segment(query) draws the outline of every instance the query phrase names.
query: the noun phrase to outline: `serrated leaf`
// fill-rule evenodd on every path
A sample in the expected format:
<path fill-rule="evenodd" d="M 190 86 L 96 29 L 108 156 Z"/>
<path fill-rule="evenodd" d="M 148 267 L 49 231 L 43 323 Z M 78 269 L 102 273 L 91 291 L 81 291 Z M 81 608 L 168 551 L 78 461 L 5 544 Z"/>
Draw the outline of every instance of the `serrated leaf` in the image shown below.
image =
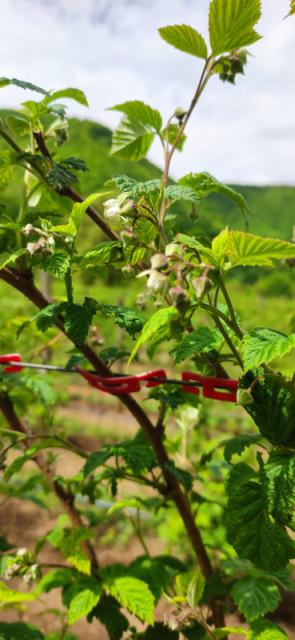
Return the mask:
<path fill-rule="evenodd" d="M 57 396 L 56 392 L 49 382 L 45 378 L 45 376 L 36 374 L 33 376 L 21 376 L 21 384 L 22 384 L 33 393 L 35 397 L 45 405 L 49 406 L 55 404 Z"/>
<path fill-rule="evenodd" d="M 249 233 L 239 231 L 231 230 L 227 227 L 212 241 L 212 249 L 214 258 L 220 268 L 230 269 L 239 266 L 273 266 L 273 260 L 278 260 L 291 258 L 295 258 L 295 244 L 293 243 L 277 239 L 260 237 Z"/>
<path fill-rule="evenodd" d="M 246 370 L 258 368 L 262 364 L 266 364 L 276 358 L 281 358 L 294 348 L 295 348 L 295 333 L 288 336 L 280 332 L 266 328 L 258 328 L 244 335 L 241 346 L 244 365 Z"/>
<path fill-rule="evenodd" d="M 79 89 L 73 88 L 67 88 L 51 92 L 43 101 L 46 105 L 61 98 L 71 99 L 80 104 L 84 106 L 89 107 L 88 102 L 84 92 Z"/>
<path fill-rule="evenodd" d="M 159 133 L 161 129 L 162 125 L 162 118 L 160 112 L 141 101 L 137 100 L 132 101 L 128 101 L 114 106 L 109 109 L 119 111 L 125 114 L 130 121 L 138 122 L 143 125 L 150 127 Z"/>
<path fill-rule="evenodd" d="M 280 602 L 280 595 L 278 587 L 272 582 L 264 578 L 256 577 L 244 577 L 237 581 L 233 586 L 231 590 L 231 594 L 240 611 L 245 617 L 248 622 L 252 622 L 258 618 L 263 616 L 267 613 L 275 610 Z"/>
<path fill-rule="evenodd" d="M 178 201 L 182 200 L 191 202 L 195 204 L 199 204 L 200 198 L 196 192 L 191 188 L 189 186 L 185 186 L 180 184 L 177 184 L 169 186 L 165 189 L 165 195 L 169 200 Z"/>
<path fill-rule="evenodd" d="M 149 180 L 144 182 L 135 180 L 135 179 L 125 175 L 115 175 L 112 179 L 118 189 L 121 193 L 128 193 L 131 198 L 137 198 L 140 196 L 147 195 L 153 193 L 157 193 L 160 191 L 161 181 L 158 179 Z"/>
<path fill-rule="evenodd" d="M 42 264 L 44 271 L 49 273 L 59 279 L 64 279 L 65 276 L 70 266 L 70 262 L 71 262 L 69 254 L 63 251 L 57 252 L 50 256 L 46 258 Z"/>
<path fill-rule="evenodd" d="M 177 49 L 184 52 L 206 60 L 208 56 L 207 47 L 206 43 L 202 35 L 192 27 L 188 25 L 183 24 L 181 25 L 175 25 L 163 27 L 159 29 L 159 33 L 163 40 Z"/>
<path fill-rule="evenodd" d="M 261 4 L 260 0 L 211 0 L 209 12 L 209 25 L 210 41 L 212 49 L 212 53 L 216 55 L 231 51 L 254 43 L 262 37 L 253 29 L 261 17 Z"/>
<path fill-rule="evenodd" d="M 224 457 L 227 462 L 231 463 L 233 455 L 240 455 L 249 447 L 258 442 L 259 436 L 255 435 L 247 434 L 242 434 L 236 437 L 231 438 L 224 443 Z"/>
<path fill-rule="evenodd" d="M 290 558 L 295 557 L 295 546 L 284 529 L 272 521 L 268 513 L 263 487 L 258 482 L 254 471 L 246 465 L 240 464 L 233 467 L 228 481 L 227 490 L 229 498 L 225 516 L 225 521 L 228 541 L 232 544 L 239 556 L 249 560 L 262 569 L 272 571 L 285 568 Z"/>
<path fill-rule="evenodd" d="M 179 313 L 175 307 L 169 307 L 160 309 L 153 314 L 145 324 L 139 337 L 134 347 L 130 357 L 131 362 L 141 346 L 145 345 L 149 348 L 152 344 L 152 353 L 154 352 L 157 345 L 171 336 L 173 323 L 179 319 Z"/>
<path fill-rule="evenodd" d="M 203 245 L 197 238 L 179 233 L 181 234 L 177 234 L 175 239 L 177 243 L 183 244 L 185 248 L 190 248 L 200 256 L 205 261 L 212 263 L 213 259 L 213 254 L 211 249 Z"/>
<path fill-rule="evenodd" d="M 288 636 L 281 628 L 274 624 L 266 620 L 262 620 L 256 622 L 250 626 L 251 633 L 249 639 L 250 640 L 288 640 Z"/>
<path fill-rule="evenodd" d="M 150 624 L 153 624 L 154 616 L 154 597 L 146 583 L 141 580 L 128 575 L 120 575 L 120 570 L 116 576 L 116 572 L 111 570 L 105 570 L 104 587 L 108 593 L 118 600 L 122 607 L 126 608 L 129 612 L 133 614 L 141 620 Z"/>
<path fill-rule="evenodd" d="M 67 334 L 70 338 L 77 346 L 81 346 L 84 344 L 87 337 L 89 328 L 96 312 L 96 308 L 94 304 L 92 304 L 90 299 L 85 298 L 84 304 L 68 303 L 65 308 L 64 324 L 64 328 Z"/>
<path fill-rule="evenodd" d="M 0 266 L 0 270 L 7 266 L 15 263 L 18 259 L 18 258 L 27 253 L 27 250 L 25 249 L 20 249 L 15 252 L 10 254 L 9 255 Z"/>
<path fill-rule="evenodd" d="M 9 623 L 4 622 L 0 621 L 0 636 L 1 640 L 44 640 L 44 636 L 42 632 L 35 627 L 29 624 L 23 622 Z"/>
<path fill-rule="evenodd" d="M 253 374 L 248 374 L 242 380 L 242 384 L 249 388 L 249 384 L 253 384 L 252 391 L 253 403 L 246 407 L 247 411 L 252 417 L 255 423 L 258 427 L 262 435 L 268 439 L 272 444 L 295 447 L 295 394 L 293 385 L 287 381 L 280 375 L 268 374 L 264 377 L 255 379 Z"/>
<path fill-rule="evenodd" d="M 278 453 L 275 451 L 271 452 L 268 460 L 263 468 L 263 485 L 267 500 L 268 511 L 277 523 L 287 526 L 295 531 L 295 455 L 287 453 Z"/>
<path fill-rule="evenodd" d="M 89 579 L 89 585 L 84 587 L 84 583 L 82 581 L 81 590 L 75 594 L 70 603 L 68 614 L 68 620 L 69 624 L 73 624 L 83 617 L 88 615 L 96 605 L 100 598 L 102 591 L 102 584 L 97 581 L 93 579 Z"/>
<path fill-rule="evenodd" d="M 118 155 L 131 160 L 139 160 L 145 157 L 154 139 L 154 134 L 149 125 L 144 125 L 136 121 L 123 118 L 114 132 L 112 139 L 111 155 Z"/>
<path fill-rule="evenodd" d="M 180 363 L 187 358 L 192 357 L 197 354 L 206 353 L 214 349 L 219 350 L 223 343 L 223 338 L 219 331 L 215 329 L 211 329 L 210 327 L 203 326 L 193 331 L 184 337 L 170 352 L 176 364 Z"/>
<path fill-rule="evenodd" d="M 100 266 L 115 262 L 122 257 L 122 242 L 118 241 L 105 241 L 96 245 L 91 249 L 87 251 L 84 255 L 80 257 L 79 262 L 79 267 L 83 269 L 89 269 L 98 266 Z"/>
<path fill-rule="evenodd" d="M 197 174 L 191 173 L 186 175 L 181 178 L 178 183 L 193 189 L 199 198 L 205 198 L 211 193 L 219 193 L 230 199 L 239 207 L 243 215 L 245 216 L 248 210 L 246 201 L 242 195 L 231 187 L 220 182 L 208 173 L 206 172 L 202 172 Z"/>
<path fill-rule="evenodd" d="M 97 310 L 107 317 L 113 318 L 115 323 L 121 328 L 125 329 L 130 336 L 134 338 L 135 334 L 142 330 L 143 324 L 142 318 L 140 316 L 137 312 L 127 307 L 121 306 L 103 304 L 96 302 Z"/>
<path fill-rule="evenodd" d="M 100 451 L 92 453 L 88 458 L 84 468 L 84 475 L 87 476 L 97 468 L 106 462 L 110 458 L 114 456 L 122 458 L 128 467 L 130 467 L 134 473 L 139 473 L 156 465 L 153 450 L 147 441 L 141 441 L 137 436 L 133 439 L 120 442 L 122 443 L 110 445 L 104 445 Z"/>
<path fill-rule="evenodd" d="M 6 86 L 9 85 L 13 85 L 23 89 L 27 89 L 41 94 L 45 96 L 49 96 L 49 93 L 43 89 L 36 85 L 29 82 L 24 81 L 16 79 L 16 78 L 9 79 L 1 76 L 0 81 L 0 87 Z"/>

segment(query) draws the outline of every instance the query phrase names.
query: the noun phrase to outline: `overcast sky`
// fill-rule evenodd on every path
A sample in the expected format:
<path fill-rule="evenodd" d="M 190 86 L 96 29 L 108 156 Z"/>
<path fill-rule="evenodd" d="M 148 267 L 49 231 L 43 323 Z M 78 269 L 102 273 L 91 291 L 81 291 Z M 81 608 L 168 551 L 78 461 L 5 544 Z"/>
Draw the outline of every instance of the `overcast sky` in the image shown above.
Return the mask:
<path fill-rule="evenodd" d="M 175 50 L 160 39 L 156 29 L 167 24 L 182 23 L 190 24 L 206 35 L 208 0 L 0 0 L 1 17 L 0 30 L 0 76 L 15 77 L 39 84 L 47 89 L 57 89 L 69 86 L 79 87 L 85 91 L 90 105 L 89 111 L 68 101 L 70 114 L 91 118 L 114 128 L 119 118 L 119 113 L 105 111 L 109 106 L 130 99 L 141 99 L 160 109 L 166 118 L 179 106 L 186 107 L 191 99 L 202 63 L 198 59 Z M 264 14 L 258 29 L 264 38 L 250 49 L 254 57 L 250 58 L 245 77 L 239 76 L 236 86 L 221 83 L 217 77 L 212 80 L 192 118 L 188 131 L 189 138 L 182 154 L 176 154 L 172 172 L 176 178 L 190 171 L 208 171 L 223 181 L 258 184 L 276 183 L 295 184 L 295 17 L 283 20 L 288 11 L 289 0 L 262 0 Z M 30 97 L 15 87 L 1 89 L 0 106 L 13 106 Z M 155 144 L 149 155 L 150 159 L 161 165 L 160 149 Z"/>

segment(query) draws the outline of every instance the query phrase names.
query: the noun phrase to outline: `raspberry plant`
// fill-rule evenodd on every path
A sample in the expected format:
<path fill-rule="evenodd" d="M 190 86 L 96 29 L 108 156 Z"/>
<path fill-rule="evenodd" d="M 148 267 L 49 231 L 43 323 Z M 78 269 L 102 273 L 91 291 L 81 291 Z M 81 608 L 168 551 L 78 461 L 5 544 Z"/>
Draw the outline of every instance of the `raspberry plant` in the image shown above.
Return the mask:
<path fill-rule="evenodd" d="M 0 136 L 6 145 L 0 160 L 0 183 L 3 190 L 14 179 L 21 185 L 17 216 L 1 205 L 1 276 L 9 296 L 12 291 L 28 300 L 26 321 L 8 322 L 5 340 L 11 350 L 16 350 L 17 332 L 28 354 L 41 341 L 47 358 L 57 337 L 64 348 L 52 352 L 71 369 L 81 362 L 107 377 L 111 366 L 125 357 L 168 361 L 162 345 L 168 348 L 170 370 L 181 364 L 207 375 L 239 377 L 238 402 L 252 419 L 253 432 L 213 439 L 208 450 L 207 415 L 199 399 L 167 384 L 150 391 L 153 411 L 146 411 L 144 402 L 129 395 L 117 396 L 139 426 L 131 438 L 106 443 L 89 455 L 52 427 L 52 407 L 58 400 L 47 376 L 26 373 L 1 375 L 0 409 L 4 417 L 1 492 L 6 497 L 32 498 L 41 507 L 55 495 L 64 512 L 50 531 L 29 549 L 17 549 L 4 536 L 0 539 L 2 579 L 0 597 L 4 608 L 15 608 L 17 620 L 20 604 L 41 598 L 46 609 L 46 594 L 55 588 L 61 590 L 60 630 L 45 636 L 48 640 L 77 637 L 68 629 L 81 618 L 101 621 L 110 639 L 174 640 L 236 637 L 280 640 L 288 636 L 266 616 L 277 608 L 284 590 L 293 590 L 289 562 L 294 558 L 295 402 L 294 381 L 273 369 L 273 360 L 284 356 L 295 347 L 295 334 L 287 335 L 265 326 L 248 331 L 230 295 L 230 272 L 240 267 L 273 268 L 280 261 L 294 261 L 295 244 L 226 227 L 213 239 L 199 236 L 197 214 L 200 201 L 215 191 L 232 200 L 247 220 L 247 204 L 242 196 L 207 173 L 190 173 L 173 183 L 169 173 L 174 154 L 183 150 L 187 124 L 207 84 L 216 73 L 223 82 L 235 83 L 247 64 L 248 48 L 260 38 L 255 28 L 261 14 L 260 0 L 211 0 L 209 11 L 209 47 L 201 34 L 188 24 L 160 27 L 160 35 L 167 43 L 201 61 L 203 68 L 189 108 L 176 108 L 166 123 L 158 110 L 136 99 L 112 107 L 124 115 L 113 135 L 111 153 L 136 162 L 145 157 L 156 136 L 161 142 L 164 159 L 163 178 L 140 182 L 126 175 L 113 175 L 103 189 L 85 197 L 78 192 L 78 173 L 88 170 L 82 159 L 66 156 L 67 124 L 62 100 L 70 98 L 86 106 L 85 94 L 73 88 L 51 92 L 26 82 L 2 77 L 0 87 L 12 84 L 40 95 L 37 100 L 26 100 L 18 111 L 1 110 Z M 113 526 L 114 513 L 128 514 L 144 552 L 131 562 L 102 566 L 95 532 L 100 523 L 95 511 L 96 500 L 108 496 L 110 509 L 103 515 L 104 527 Z M 91 296 L 91 285 L 97 278 L 108 280 L 113 271 L 122 272 L 128 289 L 146 280 L 146 289 L 137 306 L 113 305 Z M 93 321 L 115 323 L 126 335 L 123 349 L 111 344 L 101 350 L 93 337 Z M 24 620 L 18 622 L 0 622 L 0 638 L 38 640 L 45 635 Z M 79 457 L 81 471 L 70 479 L 56 474 L 52 450 L 65 448 Z M 169 553 L 151 555 L 145 536 L 145 516 L 158 533 L 164 529 Z M 45 544 L 59 550 L 64 562 L 52 567 L 42 559 Z M 166 599 L 167 615 L 155 621 L 154 612 L 159 599 Z M 178 219 L 191 214 L 190 234 L 179 233 Z M 226 626 L 229 612 L 241 616 L 241 625 Z M 123 497 L 127 479 L 139 493 Z M 39 472 L 21 474 L 32 460 Z M 99 243 L 92 244 L 93 228 L 98 229 Z M 128 613 L 145 624 L 140 631 Z M 80 251 L 84 229 L 88 246 Z M 39 408 L 32 411 L 32 397 Z"/>

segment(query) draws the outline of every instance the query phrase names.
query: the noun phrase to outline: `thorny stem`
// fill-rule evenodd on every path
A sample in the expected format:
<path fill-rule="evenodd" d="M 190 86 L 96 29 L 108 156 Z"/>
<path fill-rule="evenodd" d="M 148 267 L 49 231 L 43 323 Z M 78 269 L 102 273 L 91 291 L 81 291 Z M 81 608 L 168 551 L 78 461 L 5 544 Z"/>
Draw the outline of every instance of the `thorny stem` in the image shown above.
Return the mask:
<path fill-rule="evenodd" d="M 163 441 L 164 430 L 163 425 L 154 426 L 149 417 L 132 396 L 118 393 L 119 398 L 133 416 L 145 433 L 154 450 L 167 487 L 167 494 L 174 503 L 180 515 L 195 553 L 202 572 L 206 580 L 213 575 L 213 569 L 198 527 L 195 522 L 189 501 L 182 489 L 177 478 L 170 470 L 170 460 Z M 19 291 L 41 310 L 48 305 L 48 301 L 41 292 L 37 289 L 32 280 L 7 267 L 0 270 L 0 278 Z M 76 346 L 98 372 L 101 376 L 111 376 L 111 371 L 87 343 L 82 347 Z M 212 601 L 212 609 L 215 627 L 224 626 L 223 607 L 216 601 Z M 60 317 L 57 323 L 59 328 L 66 334 L 63 325 L 63 321 Z"/>
<path fill-rule="evenodd" d="M 54 478 L 54 474 L 51 468 L 47 463 L 46 459 L 42 453 L 38 451 L 32 459 L 33 459 L 43 474 L 51 488 L 58 498 L 69 517 L 74 527 L 83 527 L 83 522 L 80 515 L 74 506 L 75 496 L 69 490 L 65 490 L 63 486 Z M 3 392 L 0 395 L 0 409 L 9 425 L 14 432 L 24 435 L 23 445 L 25 449 L 30 448 L 30 443 L 29 434 L 26 426 L 20 419 L 15 410 L 12 401 L 7 393 Z M 82 543 L 85 552 L 91 563 L 92 570 L 98 570 L 98 563 L 94 549 L 89 541 L 85 541 Z"/>

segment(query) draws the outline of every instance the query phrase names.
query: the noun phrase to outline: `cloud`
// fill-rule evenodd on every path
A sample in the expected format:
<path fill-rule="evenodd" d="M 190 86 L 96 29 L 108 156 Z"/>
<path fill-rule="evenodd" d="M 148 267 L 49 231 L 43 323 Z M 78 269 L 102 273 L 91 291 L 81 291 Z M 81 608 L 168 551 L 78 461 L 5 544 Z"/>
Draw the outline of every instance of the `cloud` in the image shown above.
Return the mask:
<path fill-rule="evenodd" d="M 90 108 L 88 112 L 69 101 L 69 112 L 80 117 L 89 117 L 113 127 L 118 123 L 118 114 L 105 110 L 110 106 L 128 99 L 142 99 L 161 109 L 166 119 L 179 106 L 188 106 L 201 68 L 201 62 L 166 45 L 157 35 L 157 28 L 166 24 L 189 23 L 206 33 L 208 0 L 142 0 L 1 0 L 0 50 L 1 68 L 0 75 L 25 79 L 48 88 L 76 86 L 84 90 L 89 98 Z M 294 130 L 294 115 L 295 19 L 282 20 L 288 9 L 288 0 L 263 0 L 263 16 L 259 30 L 265 37 L 250 50 L 256 56 L 250 59 L 245 78 L 240 76 L 235 87 L 221 83 L 217 77 L 212 79 L 188 127 L 189 138 L 182 154 L 177 154 L 172 170 L 176 177 L 191 171 L 207 170 L 226 182 L 255 183 L 295 183 L 294 156 L 292 141 Z M 16 106 L 26 95 L 15 88 L 1 89 L 1 105 Z M 162 163 L 160 146 L 154 145 L 149 157 L 158 164 Z"/>

